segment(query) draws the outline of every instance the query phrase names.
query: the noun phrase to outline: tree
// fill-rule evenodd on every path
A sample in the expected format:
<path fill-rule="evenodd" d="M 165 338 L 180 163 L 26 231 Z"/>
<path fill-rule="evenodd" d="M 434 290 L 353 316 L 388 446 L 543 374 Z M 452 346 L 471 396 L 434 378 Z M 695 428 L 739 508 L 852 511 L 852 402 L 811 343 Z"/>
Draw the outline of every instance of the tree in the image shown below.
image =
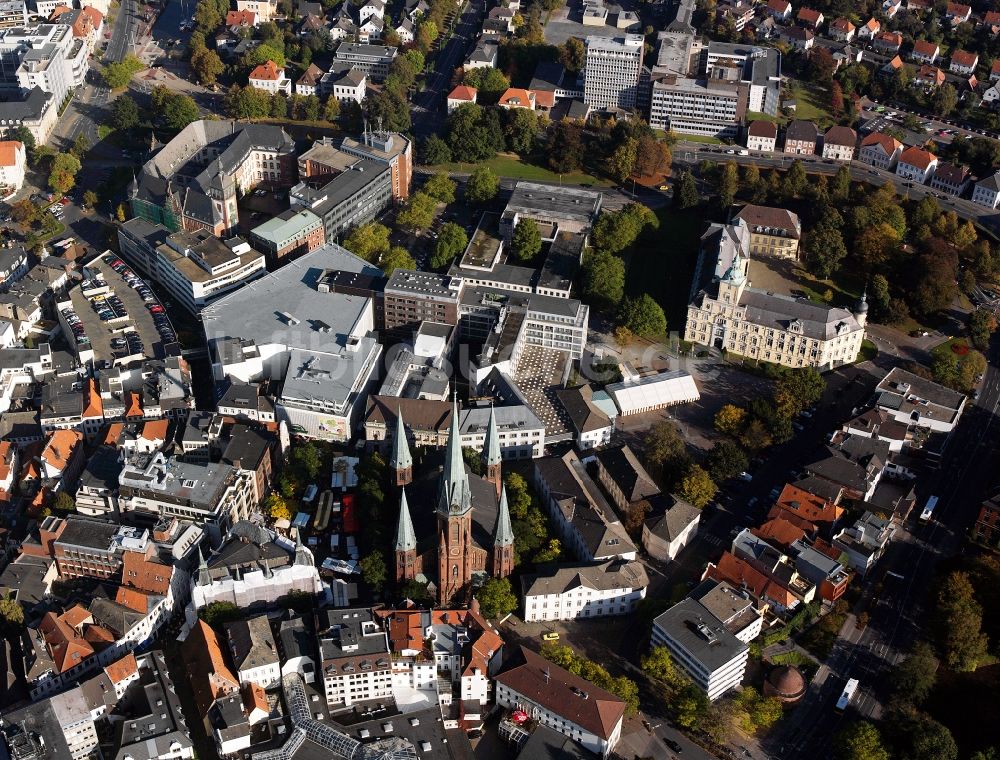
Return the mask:
<path fill-rule="evenodd" d="M 496 99 L 510 87 L 510 80 L 499 70 L 491 67 L 487 68 L 470 69 L 465 75 L 463 83 L 480 91 L 485 99 Z"/>
<path fill-rule="evenodd" d="M 235 85 L 228 91 L 225 100 L 225 109 L 230 118 L 248 120 L 265 118 L 269 116 L 271 107 L 271 97 L 267 92 L 251 87 L 241 88 Z"/>
<path fill-rule="evenodd" d="M 840 760 L 890 760 L 890 755 L 883 745 L 881 736 L 877 728 L 867 721 L 858 721 L 842 729 L 834 738 L 834 746 L 836 757 Z"/>
<path fill-rule="evenodd" d="M 804 165 L 801 160 L 795 158 L 784 178 L 783 189 L 786 199 L 795 198 L 799 197 L 808 185 L 808 177 L 805 170 Z"/>
<path fill-rule="evenodd" d="M 285 53 L 272 42 L 265 42 L 246 52 L 241 60 L 242 67 L 249 70 L 271 61 L 279 68 L 284 68 L 286 64 Z"/>
<path fill-rule="evenodd" d="M 384 585 L 388 575 L 386 563 L 380 551 L 373 551 L 360 560 L 360 566 L 362 577 L 365 582 L 375 593 L 379 593 Z"/>
<path fill-rule="evenodd" d="M 830 195 L 832 199 L 844 201 L 848 199 L 850 188 L 850 174 L 847 166 L 841 165 L 834 176 L 833 180 L 830 187 Z"/>
<path fill-rule="evenodd" d="M 957 760 L 958 749 L 950 730 L 927 714 L 919 712 L 913 708 L 905 706 L 893 711 L 886 723 L 886 736 L 896 752 L 897 756 L 909 760 Z"/>
<path fill-rule="evenodd" d="M 669 176 L 672 157 L 670 147 L 666 142 L 658 140 L 652 135 L 647 134 L 642 136 L 638 141 L 634 174 L 638 177 L 649 177 L 662 175 Z"/>
<path fill-rule="evenodd" d="M 81 168 L 80 160 L 70 153 L 60 153 L 54 158 L 48 180 L 48 185 L 53 191 L 63 194 L 67 193 L 75 185 L 75 177 Z"/>
<path fill-rule="evenodd" d="M 98 195 L 92 190 L 86 190 L 83 194 L 82 201 L 85 208 L 95 209 L 98 202 Z"/>
<path fill-rule="evenodd" d="M 719 173 L 717 180 L 717 190 L 719 198 L 720 207 L 727 211 L 732 205 L 739 187 L 738 165 L 734 162 L 730 161 L 724 165 Z"/>
<path fill-rule="evenodd" d="M 661 336 L 665 334 L 667 325 L 663 310 L 649 294 L 645 293 L 634 299 L 626 298 L 622 303 L 618 316 L 619 323 L 625 325 L 633 334 L 645 336 Z"/>
<path fill-rule="evenodd" d="M 465 188 L 465 199 L 469 202 L 477 204 L 486 204 L 495 197 L 499 191 L 500 182 L 498 176 L 488 167 L 482 166 L 475 169 L 467 180 Z"/>
<path fill-rule="evenodd" d="M 987 636 L 982 631 L 982 607 L 976 600 L 969 576 L 964 572 L 952 571 L 938 589 L 936 611 L 938 635 L 945 662 L 953 669 L 965 672 L 973 672 L 987 654 Z"/>
<path fill-rule="evenodd" d="M 562 550 L 560 540 L 556 538 L 551 538 L 545 546 L 536 553 L 533 559 L 534 563 L 539 564 L 557 561 L 561 554 Z"/>
<path fill-rule="evenodd" d="M 115 99 L 112 106 L 112 122 L 116 129 L 125 130 L 131 129 L 137 126 L 140 121 L 140 110 L 135 100 L 127 94 L 124 94 Z"/>
<path fill-rule="evenodd" d="M 228 623 L 243 619 L 243 612 L 235 603 L 224 601 L 218 601 L 209 604 L 199 610 L 199 616 L 205 623 L 214 628 L 223 626 Z"/>
<path fill-rule="evenodd" d="M 958 102 L 958 96 L 954 86 L 949 83 L 946 83 L 938 88 L 933 98 L 933 108 L 935 113 L 943 117 L 948 117 L 954 110 Z"/>
<path fill-rule="evenodd" d="M 390 232 L 389 228 L 376 222 L 370 222 L 354 229 L 348 237 L 344 240 L 343 245 L 346 249 L 369 262 L 375 263 L 391 249 L 389 240 Z"/>
<path fill-rule="evenodd" d="M 672 684 L 683 683 L 685 679 L 684 675 L 676 666 L 668 648 L 664 646 L 653 646 L 649 653 L 642 656 L 640 662 L 642 671 L 653 678 Z"/>
<path fill-rule="evenodd" d="M 894 668 L 891 678 L 894 697 L 900 701 L 918 706 L 930 695 L 936 680 L 938 661 L 934 654 L 932 647 L 927 642 L 918 641 L 914 646 L 908 658 Z"/>
<path fill-rule="evenodd" d="M 400 246 L 394 246 L 380 259 L 380 266 L 387 277 L 397 268 L 401 269 L 412 270 L 416 270 L 416 261 L 407 249 Z"/>
<path fill-rule="evenodd" d="M 977 348 L 985 350 L 993 333 L 997 328 L 997 321 L 992 311 L 985 309 L 977 309 L 970 314 L 968 326 L 970 339 Z"/>
<path fill-rule="evenodd" d="M 840 228 L 825 215 L 815 227 L 803 236 L 802 246 L 804 250 L 809 270 L 819 278 L 826 279 L 839 269 L 840 263 L 847 255 L 847 251 Z"/>
<path fill-rule="evenodd" d="M 9 592 L 8 594 L 0 596 L 0 619 L 8 630 L 12 628 L 20 628 L 24 623 L 24 613 L 23 608 L 14 596 L 13 592 Z"/>
<path fill-rule="evenodd" d="M 433 268 L 438 269 L 445 267 L 457 256 L 463 252 L 468 244 L 468 237 L 465 229 L 461 226 L 452 222 L 446 222 L 441 228 L 430 263 Z"/>
<path fill-rule="evenodd" d="M 705 507 L 714 497 L 717 491 L 717 487 L 708 473 L 699 465 L 695 464 L 691 466 L 681 482 L 679 492 L 680 496 L 694 506 L 700 509 Z"/>
<path fill-rule="evenodd" d="M 830 93 L 830 108 L 834 116 L 838 116 L 844 112 L 844 100 L 842 88 L 839 82 L 835 81 L 831 84 Z"/>
<path fill-rule="evenodd" d="M 568 72 L 578 72 L 582 71 L 586 60 L 586 51 L 583 41 L 577 38 L 571 37 L 564 42 L 560 49 L 559 60 Z"/>
<path fill-rule="evenodd" d="M 776 381 L 774 393 L 775 404 L 778 414 L 787 418 L 793 417 L 803 410 L 819 401 L 826 387 L 826 382 L 822 376 L 815 368 L 809 367 L 795 369 L 785 368 Z"/>
<path fill-rule="evenodd" d="M 606 167 L 608 174 L 621 184 L 634 174 L 638 147 L 638 141 L 633 138 L 629 138 L 617 146 L 612 152 L 608 158 Z"/>
<path fill-rule="evenodd" d="M 8 139 L 20 142 L 24 145 L 26 153 L 31 161 L 36 148 L 36 141 L 30 130 L 22 125 L 11 129 L 8 134 Z"/>
<path fill-rule="evenodd" d="M 75 500 L 72 495 L 71 495 L 65 491 L 60 491 L 56 496 L 53 502 L 53 508 L 60 512 L 69 512 L 75 510 Z"/>
<path fill-rule="evenodd" d="M 426 229 L 432 224 L 436 208 L 436 201 L 431 196 L 424 192 L 417 192 L 411 196 L 405 208 L 398 213 L 396 220 L 399 226 L 412 231 Z"/>
<path fill-rule="evenodd" d="M 425 584 L 413 579 L 404 581 L 400 586 L 399 591 L 401 599 L 407 599 L 416 603 L 428 603 L 432 601 L 426 582 Z"/>
<path fill-rule="evenodd" d="M 616 254 L 622 252 L 632 244 L 647 225 L 655 226 L 657 222 L 655 216 L 650 209 L 640 204 L 630 203 L 617 212 L 605 212 L 601 214 L 594 226 L 593 233 L 594 246 L 601 251 Z"/>
<path fill-rule="evenodd" d="M 223 73 L 224 66 L 218 54 L 213 50 L 202 47 L 193 52 L 190 61 L 193 73 L 199 82 L 205 85 L 213 85 L 217 80 L 219 75 Z"/>
<path fill-rule="evenodd" d="M 439 33 L 438 28 L 434 21 L 429 18 L 421 20 L 418 26 L 416 36 L 416 44 L 419 50 L 425 54 L 430 51 L 434 42 L 437 38 Z"/>
<path fill-rule="evenodd" d="M 548 163 L 551 169 L 559 174 L 577 171 L 582 167 L 584 150 L 583 143 L 583 128 L 579 125 L 564 119 L 558 123 L 552 133 L 548 153 Z"/>
<path fill-rule="evenodd" d="M 504 478 L 504 487 L 507 493 L 509 510 L 512 518 L 516 520 L 522 520 L 526 518 L 532 503 L 532 499 L 527 482 L 519 473 L 509 472 Z"/>
<path fill-rule="evenodd" d="M 166 101 L 163 113 L 164 122 L 170 128 L 178 131 L 200 118 L 200 114 L 197 104 L 188 94 L 175 94 Z"/>
<path fill-rule="evenodd" d="M 116 62 L 108 64 L 103 71 L 103 78 L 108 87 L 112 89 L 120 89 L 127 86 L 135 74 L 145 69 L 145 66 L 134 54 L 128 53 L 121 62 Z"/>
<path fill-rule="evenodd" d="M 740 446 L 730 440 L 722 440 L 715 444 L 707 457 L 707 467 L 712 480 L 718 483 L 722 483 L 734 477 L 747 469 L 749 463 L 747 455 Z"/>
<path fill-rule="evenodd" d="M 523 108 L 514 108 L 507 110 L 504 127 L 504 132 L 507 148 L 511 151 L 523 156 L 531 154 L 535 147 L 536 135 L 538 128 L 536 115 L 534 111 Z"/>
<path fill-rule="evenodd" d="M 623 297 L 625 281 L 625 265 L 622 259 L 606 252 L 589 249 L 585 252 L 583 264 L 583 295 L 590 302 L 606 308 L 617 306 Z"/>
<path fill-rule="evenodd" d="M 519 261 L 529 261 L 535 257 L 541 249 L 541 234 L 537 223 L 532 219 L 525 217 L 520 220 L 516 226 L 512 238 L 512 249 Z"/>
<path fill-rule="evenodd" d="M 681 209 L 693 208 L 699 204 L 701 199 L 698 191 L 696 182 L 690 171 L 683 170 L 674 186 L 674 205 Z"/>
<path fill-rule="evenodd" d="M 714 428 L 719 432 L 728 435 L 735 436 L 742 430 L 746 421 L 746 410 L 732 404 L 725 404 L 716 414 L 714 420 Z"/>
<path fill-rule="evenodd" d="M 455 201 L 455 191 L 457 186 L 455 182 L 449 178 L 447 174 L 443 172 L 439 172 L 430 176 L 422 188 L 423 192 L 438 201 L 447 204 Z"/>
<path fill-rule="evenodd" d="M 337 120 L 340 115 L 340 101 L 336 96 L 331 94 L 327 99 L 323 107 L 323 119 L 329 122 L 333 122 Z"/>
<path fill-rule="evenodd" d="M 291 520 L 292 516 L 290 508 L 283 497 L 278 492 L 273 492 L 264 500 L 264 507 L 273 520 Z"/>
<path fill-rule="evenodd" d="M 867 298 L 870 308 L 870 317 L 881 322 L 887 320 L 890 314 L 890 304 L 891 300 L 889 289 L 888 281 L 885 276 L 881 274 L 877 274 L 872 278 L 867 291 Z"/>
<path fill-rule="evenodd" d="M 492 577 L 486 580 L 476 595 L 480 605 L 480 610 L 484 617 L 491 619 L 501 618 L 514 611 L 518 605 L 518 600 L 508 578 L 500 578 Z"/>
<path fill-rule="evenodd" d="M 430 165 L 434 165 L 451 162 L 452 158 L 451 150 L 445 141 L 435 134 L 431 134 L 424 142 L 423 147 L 423 163 Z"/>
<path fill-rule="evenodd" d="M 293 449 L 291 458 L 294 465 L 310 480 L 314 479 L 318 476 L 322 466 L 322 458 L 319 449 L 311 442 L 298 446 Z"/>
<path fill-rule="evenodd" d="M 37 220 L 40 211 L 39 207 L 28 199 L 23 199 L 14 203 L 11 207 L 11 217 L 16 223 L 24 225 L 31 225 Z"/>

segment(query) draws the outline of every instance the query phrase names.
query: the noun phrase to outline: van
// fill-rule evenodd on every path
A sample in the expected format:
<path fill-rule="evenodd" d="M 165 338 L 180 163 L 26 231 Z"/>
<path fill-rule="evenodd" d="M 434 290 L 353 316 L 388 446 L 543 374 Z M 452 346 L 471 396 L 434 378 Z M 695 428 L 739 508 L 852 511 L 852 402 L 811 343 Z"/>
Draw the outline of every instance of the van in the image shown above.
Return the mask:
<path fill-rule="evenodd" d="M 318 492 L 318 487 L 314 484 L 310 484 L 305 490 L 302 499 L 303 503 L 311 503 L 315 498 Z"/>

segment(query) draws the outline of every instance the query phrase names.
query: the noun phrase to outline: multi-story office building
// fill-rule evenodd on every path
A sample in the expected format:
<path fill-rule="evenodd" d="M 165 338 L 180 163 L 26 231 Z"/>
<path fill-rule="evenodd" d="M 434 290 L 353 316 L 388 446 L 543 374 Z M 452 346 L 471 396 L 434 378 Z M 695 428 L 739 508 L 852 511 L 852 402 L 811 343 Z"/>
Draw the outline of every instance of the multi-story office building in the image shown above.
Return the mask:
<path fill-rule="evenodd" d="M 394 47 L 350 43 L 345 41 L 340 44 L 335 53 L 336 60 L 349 62 L 358 69 L 364 72 L 374 81 L 378 82 L 384 80 L 388 74 L 390 66 L 398 53 L 398 48 Z"/>
<path fill-rule="evenodd" d="M 443 275 L 427 272 L 396 269 L 386 284 L 384 292 L 385 330 L 416 330 L 424 322 L 435 322 L 454 326 L 458 324 L 460 303 L 464 285 L 463 280 L 460 276 Z"/>
<path fill-rule="evenodd" d="M 618 109 L 633 110 L 637 104 L 639 83 L 642 67 L 643 46 L 644 42 L 642 35 L 629 34 L 622 37 L 611 38 L 594 36 L 586 37 L 586 59 L 584 77 L 584 102 L 592 108 L 598 110 Z"/>
<path fill-rule="evenodd" d="M 412 141 L 400 133 L 380 131 L 366 131 L 360 141 L 345 135 L 338 147 L 341 152 L 361 158 L 387 164 L 390 168 L 392 180 L 392 194 L 395 201 L 402 201 L 408 198 L 412 182 Z"/>
<path fill-rule="evenodd" d="M 325 237 L 329 242 L 339 240 L 349 229 L 369 222 L 392 203 L 392 171 L 388 164 L 341 154 L 341 170 L 319 187 L 308 181 L 301 182 L 291 189 L 289 197 L 293 209 L 307 209 L 322 220 Z"/>
<path fill-rule="evenodd" d="M 295 210 L 290 209 L 255 227 L 250 233 L 250 240 L 252 245 L 267 256 L 270 261 L 277 263 L 288 256 L 294 256 L 314 250 L 325 242 L 325 232 L 322 219 L 308 209 Z"/>
<path fill-rule="evenodd" d="M 666 76 L 653 81 L 650 111 L 650 124 L 653 128 L 671 131 L 678 133 L 734 139 L 747 113 L 749 90 L 747 85 L 739 81 L 710 78 L 701 80 L 674 76 Z"/>
<path fill-rule="evenodd" d="M 714 72 L 717 67 L 735 67 L 741 72 L 738 80 L 747 85 L 748 101 L 748 111 L 776 116 L 780 105 L 781 53 L 777 49 L 741 44 L 734 44 L 712 41 L 706 49 L 705 66 L 705 76 L 710 79 L 714 77 Z"/>
<path fill-rule="evenodd" d="M 317 614 L 317 632 L 321 657 L 320 670 L 328 707 L 348 707 L 358 702 L 390 698 L 393 693 L 393 672 L 388 637 L 370 609 L 324 609 Z"/>
<path fill-rule="evenodd" d="M 118 233 L 120 249 L 124 258 L 140 272 L 161 285 L 182 305 L 191 313 L 197 315 L 204 306 L 266 273 L 264 254 L 254 250 L 243 240 L 236 238 L 223 242 L 204 229 L 191 232 L 171 232 L 161 224 L 155 224 L 137 216 L 121 226 Z"/>

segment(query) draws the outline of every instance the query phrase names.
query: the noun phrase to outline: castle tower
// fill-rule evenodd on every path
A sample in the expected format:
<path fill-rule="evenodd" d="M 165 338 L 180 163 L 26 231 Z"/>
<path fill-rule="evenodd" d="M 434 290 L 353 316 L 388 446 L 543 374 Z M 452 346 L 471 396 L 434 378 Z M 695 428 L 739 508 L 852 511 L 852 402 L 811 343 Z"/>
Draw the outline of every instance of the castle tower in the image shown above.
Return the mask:
<path fill-rule="evenodd" d="M 494 534 L 494 545 L 492 551 L 492 558 L 491 574 L 496 577 L 507 577 L 512 573 L 514 564 L 514 537 L 512 529 L 506 492 L 505 488 L 501 487 L 497 525 Z"/>
<path fill-rule="evenodd" d="M 485 479 L 495 486 L 498 498 L 501 494 L 502 486 L 501 462 L 502 458 L 494 408 L 491 405 L 489 421 L 482 456 L 484 465 Z"/>
<path fill-rule="evenodd" d="M 397 408 L 397 418 L 393 442 L 393 449 L 389 464 L 394 473 L 396 487 L 405 486 L 412 482 L 412 459 L 408 444 L 405 426 L 401 413 L 401 409 Z"/>
<path fill-rule="evenodd" d="M 438 580 L 439 604 L 444 605 L 460 602 L 462 597 L 467 591 L 472 574 L 472 498 L 466 467 L 462 453 L 457 398 L 453 395 L 453 409 L 443 471 L 439 487 L 437 510 L 439 536 L 438 559 Z"/>
<path fill-rule="evenodd" d="M 719 300 L 734 305 L 738 303 L 747 284 L 749 261 L 737 249 L 729 269 L 719 282 L 718 288 Z"/>
<path fill-rule="evenodd" d="M 417 544 L 404 488 L 401 493 L 400 504 L 400 509 L 396 532 L 394 552 L 395 558 L 395 577 L 397 583 L 414 579 L 416 574 L 416 548 Z"/>
<path fill-rule="evenodd" d="M 865 290 L 860 298 L 853 308 L 852 312 L 860 326 L 864 328 L 866 325 L 869 306 L 867 300 L 866 288 Z"/>

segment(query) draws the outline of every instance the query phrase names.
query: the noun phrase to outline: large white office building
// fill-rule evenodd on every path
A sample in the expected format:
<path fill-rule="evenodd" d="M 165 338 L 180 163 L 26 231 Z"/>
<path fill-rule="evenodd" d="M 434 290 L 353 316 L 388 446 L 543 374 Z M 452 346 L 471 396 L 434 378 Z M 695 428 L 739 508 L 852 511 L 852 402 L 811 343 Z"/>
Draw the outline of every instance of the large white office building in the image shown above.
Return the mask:
<path fill-rule="evenodd" d="M 636 107 L 642 63 L 644 41 L 642 35 L 627 34 L 623 37 L 610 38 L 597 36 L 587 36 L 584 93 L 584 102 L 593 109 L 604 110 L 617 108 L 631 110 Z"/>

